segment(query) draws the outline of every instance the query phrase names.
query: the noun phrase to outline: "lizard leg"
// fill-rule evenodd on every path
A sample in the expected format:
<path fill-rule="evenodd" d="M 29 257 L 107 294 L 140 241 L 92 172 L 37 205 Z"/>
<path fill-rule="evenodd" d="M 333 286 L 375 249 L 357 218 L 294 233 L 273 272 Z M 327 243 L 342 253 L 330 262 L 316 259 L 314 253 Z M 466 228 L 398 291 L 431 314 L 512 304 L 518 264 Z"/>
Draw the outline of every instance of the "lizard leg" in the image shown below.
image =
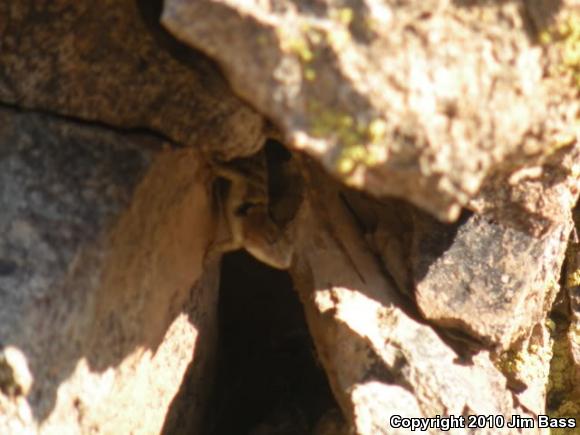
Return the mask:
<path fill-rule="evenodd" d="M 288 269 L 291 264 L 293 256 L 293 247 L 286 235 L 268 216 L 267 210 L 260 210 L 260 207 L 256 207 L 244 221 L 244 248 L 253 256 L 260 261 L 272 267 L 279 269 Z"/>
<path fill-rule="evenodd" d="M 239 249 L 243 248 L 244 238 L 244 229 L 242 217 L 237 214 L 237 210 L 239 207 L 239 201 L 238 199 L 243 188 L 237 178 L 231 181 L 230 190 L 225 201 L 220 208 L 220 221 L 221 229 L 223 229 L 223 221 L 225 221 L 226 230 L 229 234 L 227 239 L 223 240 L 215 240 L 207 247 L 204 257 L 209 258 Z M 222 231 L 218 231 L 218 238 L 221 232 Z"/>
<path fill-rule="evenodd" d="M 209 253 L 224 253 L 229 252 L 243 248 L 243 223 L 239 217 L 234 217 L 229 223 L 229 238 L 224 240 L 218 240 L 213 242 L 208 249 Z"/>

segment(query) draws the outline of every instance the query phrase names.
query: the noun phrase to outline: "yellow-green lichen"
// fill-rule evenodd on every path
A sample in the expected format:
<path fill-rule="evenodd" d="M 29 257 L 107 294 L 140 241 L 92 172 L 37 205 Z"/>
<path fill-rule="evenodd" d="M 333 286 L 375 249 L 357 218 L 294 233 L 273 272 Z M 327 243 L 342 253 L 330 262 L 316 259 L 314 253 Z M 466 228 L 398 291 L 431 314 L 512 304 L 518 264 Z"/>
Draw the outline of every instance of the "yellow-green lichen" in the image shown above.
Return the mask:
<path fill-rule="evenodd" d="M 292 37 L 288 36 L 282 39 L 282 46 L 283 50 L 292 53 L 296 55 L 304 62 L 310 62 L 314 57 L 312 50 L 308 41 L 300 35 L 301 36 L 294 36 Z"/>
<path fill-rule="evenodd" d="M 306 80 L 311 81 L 315 80 L 316 78 L 316 72 L 313 68 L 307 67 L 304 70 L 304 76 Z"/>
<path fill-rule="evenodd" d="M 315 59 L 317 47 L 323 39 L 320 31 L 312 27 L 307 23 L 303 23 L 299 30 L 292 31 L 282 28 L 276 29 L 282 50 L 297 57 L 300 61 L 302 68 L 302 75 L 304 79 L 310 82 L 316 80 L 317 76 L 316 70 L 313 63 Z"/>
<path fill-rule="evenodd" d="M 295 55 L 300 59 L 303 69 L 303 77 L 308 81 L 316 81 L 317 75 L 314 63 L 316 59 L 318 51 L 325 47 L 321 44 L 324 42 L 334 50 L 337 51 L 344 49 L 351 40 L 351 36 L 348 27 L 354 18 L 354 11 L 350 8 L 344 7 L 331 10 L 328 15 L 330 20 L 325 22 L 311 21 L 303 20 L 297 27 L 279 27 L 276 31 L 279 41 L 281 47 L 284 52 Z"/>
<path fill-rule="evenodd" d="M 561 418 L 574 418 L 576 421 L 576 425 L 580 424 L 580 402 L 576 400 L 565 400 L 559 407 L 556 411 L 549 413 L 550 417 Z M 550 435 L 569 435 L 578 432 L 571 432 L 571 429 L 556 428 L 554 429 L 550 429 Z"/>
<path fill-rule="evenodd" d="M 533 344 L 519 351 L 509 350 L 502 355 L 496 365 L 503 373 L 515 375 L 519 378 L 529 383 L 534 380 L 539 379 L 543 382 L 547 381 L 549 373 L 550 361 L 552 357 L 552 352 L 549 345 L 543 346 Z"/>
<path fill-rule="evenodd" d="M 575 342 L 578 328 L 568 324 L 566 320 L 562 320 L 556 324 L 556 330 L 560 330 L 555 334 L 548 387 L 548 414 L 552 417 L 572 417 L 580 421 L 580 393 L 575 385 L 574 378 L 575 367 L 570 349 L 571 342 Z M 553 434 L 562 434 L 570 432 L 555 430 L 550 431 Z"/>
<path fill-rule="evenodd" d="M 580 286 L 580 265 L 577 258 L 580 254 L 580 247 L 574 243 L 570 243 L 567 249 L 566 254 L 567 271 L 566 276 L 566 285 L 568 288 Z"/>
<path fill-rule="evenodd" d="M 553 350 L 553 357 L 551 361 L 550 375 L 548 387 L 550 393 L 560 393 L 570 390 L 571 384 L 571 365 L 566 336 L 564 334 L 557 338 L 554 343 Z"/>
<path fill-rule="evenodd" d="M 337 51 L 343 50 L 351 41 L 351 35 L 349 31 L 345 29 L 338 28 L 334 31 L 327 34 L 326 39 L 329 45 L 333 47 Z"/>
<path fill-rule="evenodd" d="M 342 24 L 346 26 L 350 25 L 354 17 L 354 12 L 351 8 L 345 7 L 344 8 L 340 8 L 334 11 L 331 15 L 332 19 L 333 18 Z"/>
<path fill-rule="evenodd" d="M 552 319 L 548 318 L 545 322 L 545 326 L 547 327 L 551 334 L 555 332 L 556 325 L 554 321 Z"/>
<path fill-rule="evenodd" d="M 373 119 L 369 125 L 368 131 L 371 142 L 376 143 L 383 141 L 387 132 L 387 125 L 385 121 L 381 119 Z"/>
<path fill-rule="evenodd" d="M 311 134 L 315 137 L 326 139 L 335 139 L 340 149 L 335 165 L 337 170 L 341 175 L 347 175 L 353 172 L 355 168 L 361 165 L 368 167 L 374 166 L 386 160 L 387 154 L 386 142 L 387 124 L 383 119 L 377 118 L 367 121 L 356 120 L 352 115 L 323 107 L 321 104 L 312 103 L 309 110 L 310 128 Z"/>
<path fill-rule="evenodd" d="M 316 101 L 308 101 L 307 105 L 308 109 L 309 133 L 314 137 L 335 142 L 339 150 L 334 163 L 338 172 L 343 175 L 349 175 L 358 167 L 376 165 L 386 160 L 387 150 L 385 138 L 387 134 L 387 123 L 381 118 L 367 118 L 353 115 L 327 106 Z M 299 58 L 302 69 L 302 76 L 306 82 L 313 82 L 319 78 L 317 58 L 321 51 L 330 47 L 333 51 L 340 51 L 350 42 L 351 36 L 348 27 L 355 18 L 353 9 L 343 6 L 329 12 L 329 22 L 302 22 L 299 26 L 292 28 L 279 28 L 277 33 L 282 50 Z"/>
<path fill-rule="evenodd" d="M 576 270 L 572 271 L 567 274 L 567 286 L 570 287 L 580 286 L 580 268 L 576 269 Z"/>
<path fill-rule="evenodd" d="M 546 45 L 552 44 L 558 47 L 560 54 L 561 63 L 558 71 L 571 74 L 575 84 L 580 91 L 580 13 L 574 12 L 569 14 L 557 24 L 550 28 L 543 30 L 539 35 L 540 42 Z"/>
<path fill-rule="evenodd" d="M 387 149 L 385 143 L 381 140 L 385 135 L 380 135 L 375 131 L 373 132 L 371 127 L 373 120 L 369 126 L 359 125 L 355 131 L 354 135 L 358 135 L 359 141 L 353 144 L 352 141 L 346 141 L 341 144 L 343 146 L 337 162 L 340 174 L 348 174 L 357 167 L 361 165 L 367 167 L 371 167 L 377 165 L 386 160 L 387 154 Z"/>
<path fill-rule="evenodd" d="M 327 138 L 331 136 L 336 136 L 347 146 L 355 146 L 360 142 L 361 136 L 356 128 L 354 118 L 350 115 L 345 113 L 341 113 L 335 110 L 325 108 L 320 104 L 312 101 L 309 105 L 309 117 L 311 125 L 311 134 L 316 137 L 323 138 Z"/>

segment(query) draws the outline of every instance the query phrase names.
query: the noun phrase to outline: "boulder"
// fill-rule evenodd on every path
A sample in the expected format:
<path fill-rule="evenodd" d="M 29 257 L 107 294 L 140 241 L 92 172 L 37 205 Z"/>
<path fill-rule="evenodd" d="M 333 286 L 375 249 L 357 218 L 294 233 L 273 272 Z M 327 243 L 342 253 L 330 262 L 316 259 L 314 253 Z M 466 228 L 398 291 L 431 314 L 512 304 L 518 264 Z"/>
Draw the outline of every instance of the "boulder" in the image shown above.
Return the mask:
<path fill-rule="evenodd" d="M 215 305 L 218 270 L 215 264 L 202 265 L 204 250 L 213 229 L 206 187 L 201 181 L 199 160 L 192 150 L 175 151 L 163 148 L 163 141 L 138 134 L 121 134 L 100 127 L 81 125 L 45 116 L 0 109 L 0 311 L 0 433 L 44 433 L 158 433 L 163 426 L 169 406 L 180 386 L 187 367 L 195 361 L 195 379 L 198 383 L 210 376 L 216 316 Z M 191 407 L 199 413 L 204 408 L 206 382 L 199 386 L 199 401 Z"/>

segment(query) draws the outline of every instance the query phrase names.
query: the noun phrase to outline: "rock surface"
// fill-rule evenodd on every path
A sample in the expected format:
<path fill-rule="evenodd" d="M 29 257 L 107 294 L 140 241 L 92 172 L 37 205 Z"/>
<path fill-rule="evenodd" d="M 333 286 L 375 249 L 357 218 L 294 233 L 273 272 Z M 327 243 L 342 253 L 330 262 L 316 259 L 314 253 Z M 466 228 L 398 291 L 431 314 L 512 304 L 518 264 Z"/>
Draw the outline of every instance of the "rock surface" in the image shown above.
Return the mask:
<path fill-rule="evenodd" d="M 113 2 L 93 2 L 85 0 L 59 0 L 40 5 L 18 0 L 0 3 L 0 40 L 2 47 L 0 54 L 0 102 L 24 109 L 34 109 L 97 122 L 126 131 L 149 130 L 180 144 L 210 149 L 217 155 L 225 156 L 251 154 L 261 145 L 263 118 L 232 94 L 217 68 L 204 57 L 179 45 L 163 31 L 158 22 L 154 2 L 124 0 Z"/>
<path fill-rule="evenodd" d="M 418 209 L 400 201 L 388 200 L 378 202 L 359 194 L 347 191 L 344 197 L 373 253 L 380 259 L 383 272 L 391 276 L 398 290 L 416 303 L 423 317 L 448 330 L 458 332 L 467 343 L 471 340 L 474 345 L 506 350 L 518 340 L 527 338 L 534 325 L 546 318 L 559 287 L 560 271 L 571 226 L 570 219 L 543 236 L 535 236 L 479 215 L 465 212 L 459 221 L 453 224 L 444 224 Z"/>
<path fill-rule="evenodd" d="M 555 341 L 553 349 L 552 370 L 549 387 L 548 404 L 549 409 L 554 415 L 575 417 L 580 422 L 580 285 L 580 244 L 575 236 L 570 241 L 566 257 L 564 287 L 560 299 L 556 302 L 554 319 Z M 574 211 L 574 218 L 577 231 L 580 227 L 580 209 L 577 205 Z"/>
<path fill-rule="evenodd" d="M 326 370 L 335 395 L 347 419 L 358 434 L 407 433 L 402 427 L 399 432 L 391 424 L 390 417 L 396 415 L 407 417 L 429 417 L 437 415 L 500 414 L 508 418 L 513 414 L 526 415 L 526 411 L 519 407 L 506 384 L 506 379 L 492 363 L 489 353 L 480 351 L 470 359 L 465 359 L 451 348 L 428 326 L 416 320 L 417 312 L 402 300 L 393 283 L 386 280 L 377 261 L 357 231 L 352 218 L 338 198 L 338 191 L 328 179 L 314 176 L 311 182 L 318 187 L 319 197 L 307 196 L 297 219 L 310 225 L 298 225 L 302 232 L 297 241 L 301 254 L 291 272 L 302 300 L 321 361 Z M 495 429 L 488 428 L 473 432 L 464 429 L 455 433 L 497 433 Z M 515 430 L 505 433 L 520 433 Z"/>
<path fill-rule="evenodd" d="M 542 167 L 544 161 L 561 148 L 553 165 L 566 166 L 562 162 L 568 152 L 577 157 L 579 97 L 571 81 L 557 80 L 553 84 L 544 77 L 554 61 L 530 37 L 530 25 L 538 32 L 561 13 L 574 11 L 574 2 L 464 2 L 418 1 L 406 2 L 367 0 L 354 5 L 322 1 L 317 3 L 282 1 L 238 2 L 234 0 L 167 0 L 161 21 L 176 37 L 209 55 L 220 64 L 236 92 L 280 125 L 291 147 L 302 149 L 321 162 L 326 169 L 346 182 L 377 196 L 393 195 L 404 198 L 447 221 L 456 219 L 463 204 L 537 234 L 568 219 L 557 204 L 563 198 L 558 185 L 570 189 L 566 171 L 537 170 L 524 187 L 503 187 L 505 181 L 531 177 L 518 171 L 523 167 Z M 536 206 L 538 199 L 551 206 Z M 576 166 L 574 188 L 578 191 Z"/>
<path fill-rule="evenodd" d="M 91 2 L 67 0 L 37 3 L 18 0 L 0 4 L 0 433 L 201 433 L 215 370 L 219 268 L 217 258 L 206 256 L 218 236 L 231 236 L 232 222 L 222 219 L 221 194 L 237 190 L 215 171 L 216 160 L 239 161 L 258 152 L 268 136 L 289 144 L 278 157 L 266 154 L 268 173 L 246 193 L 265 192 L 261 198 L 240 198 L 229 219 L 264 209 L 289 241 L 294 258 L 289 271 L 304 307 L 317 353 L 342 412 L 330 411 L 316 428 L 321 433 L 395 434 L 409 432 L 392 426 L 389 416 L 421 417 L 473 414 L 530 416 L 550 412 L 559 416 L 577 416 L 580 374 L 577 244 L 568 240 L 580 185 L 580 149 L 577 42 L 577 0 L 489 2 L 365 0 L 359 3 L 205 0 Z M 257 420 L 256 433 L 312 427 L 328 406 L 322 407 L 311 422 L 292 400 Z M 164 25 L 182 41 L 211 56 L 244 102 L 233 94 L 217 66 L 202 54 L 176 41 L 158 22 L 161 12 Z M 243 369 L 237 377 L 223 378 L 225 403 L 234 403 L 235 380 L 244 376 Z M 283 330 L 264 348 L 283 347 Z M 257 225 L 254 241 L 274 241 Z M 241 243 L 253 256 L 264 247 Z M 255 349 L 256 333 L 242 342 Z M 280 311 L 266 314 L 282 319 L 290 310 Z M 263 297 L 254 309 L 269 310 Z M 565 280 L 558 279 L 565 255 Z M 489 428 L 464 433 L 498 433 Z"/>
<path fill-rule="evenodd" d="M 508 384 L 518 403 L 535 415 L 545 414 L 547 410 L 546 401 L 550 380 L 554 341 L 552 337 L 551 321 L 542 319 L 542 322 L 535 325 L 527 336 L 512 345 L 509 350 L 495 358 L 496 365 L 506 377 Z"/>
<path fill-rule="evenodd" d="M 201 333 L 208 344 L 215 328 L 216 264 L 202 268 L 202 255 L 212 228 L 205 185 L 199 183 L 199 161 L 191 150 L 164 151 L 161 140 L 140 135 L 118 134 L 99 127 L 87 127 L 44 116 L 1 110 L 0 115 L 0 337 L 0 432 L 7 433 L 158 433 L 164 424 L 167 409 L 181 383 L 183 374 L 195 355 L 201 368 L 212 353 L 198 354 L 195 347 Z M 208 376 L 208 371 L 196 373 L 199 380 Z"/>
<path fill-rule="evenodd" d="M 517 339 L 527 337 L 535 324 L 544 321 L 559 289 L 560 269 L 566 249 L 566 241 L 572 227 L 571 221 L 559 225 L 543 237 L 536 237 L 473 214 L 458 225 L 444 225 L 422 214 L 416 221 L 412 251 L 410 260 L 413 270 L 417 304 L 425 318 L 445 327 L 455 329 L 472 335 L 482 343 L 507 350 Z"/>

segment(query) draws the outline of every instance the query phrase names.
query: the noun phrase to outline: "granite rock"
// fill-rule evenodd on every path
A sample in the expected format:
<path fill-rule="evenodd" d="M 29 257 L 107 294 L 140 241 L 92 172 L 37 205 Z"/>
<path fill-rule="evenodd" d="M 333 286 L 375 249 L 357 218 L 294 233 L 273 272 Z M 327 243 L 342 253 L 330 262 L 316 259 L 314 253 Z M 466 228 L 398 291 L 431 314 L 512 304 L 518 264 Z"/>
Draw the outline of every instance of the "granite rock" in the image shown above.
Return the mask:
<path fill-rule="evenodd" d="M 0 433 L 157 433 L 163 427 L 168 410 L 189 364 L 197 363 L 194 377 L 198 382 L 210 376 L 218 270 L 215 264 L 202 267 L 203 253 L 212 230 L 206 186 L 201 182 L 199 160 L 191 149 L 169 151 L 158 138 L 137 134 L 120 134 L 106 129 L 69 122 L 53 117 L 0 110 L 0 311 Z M 199 401 L 191 407 L 202 413 L 205 383 L 199 386 Z"/>

